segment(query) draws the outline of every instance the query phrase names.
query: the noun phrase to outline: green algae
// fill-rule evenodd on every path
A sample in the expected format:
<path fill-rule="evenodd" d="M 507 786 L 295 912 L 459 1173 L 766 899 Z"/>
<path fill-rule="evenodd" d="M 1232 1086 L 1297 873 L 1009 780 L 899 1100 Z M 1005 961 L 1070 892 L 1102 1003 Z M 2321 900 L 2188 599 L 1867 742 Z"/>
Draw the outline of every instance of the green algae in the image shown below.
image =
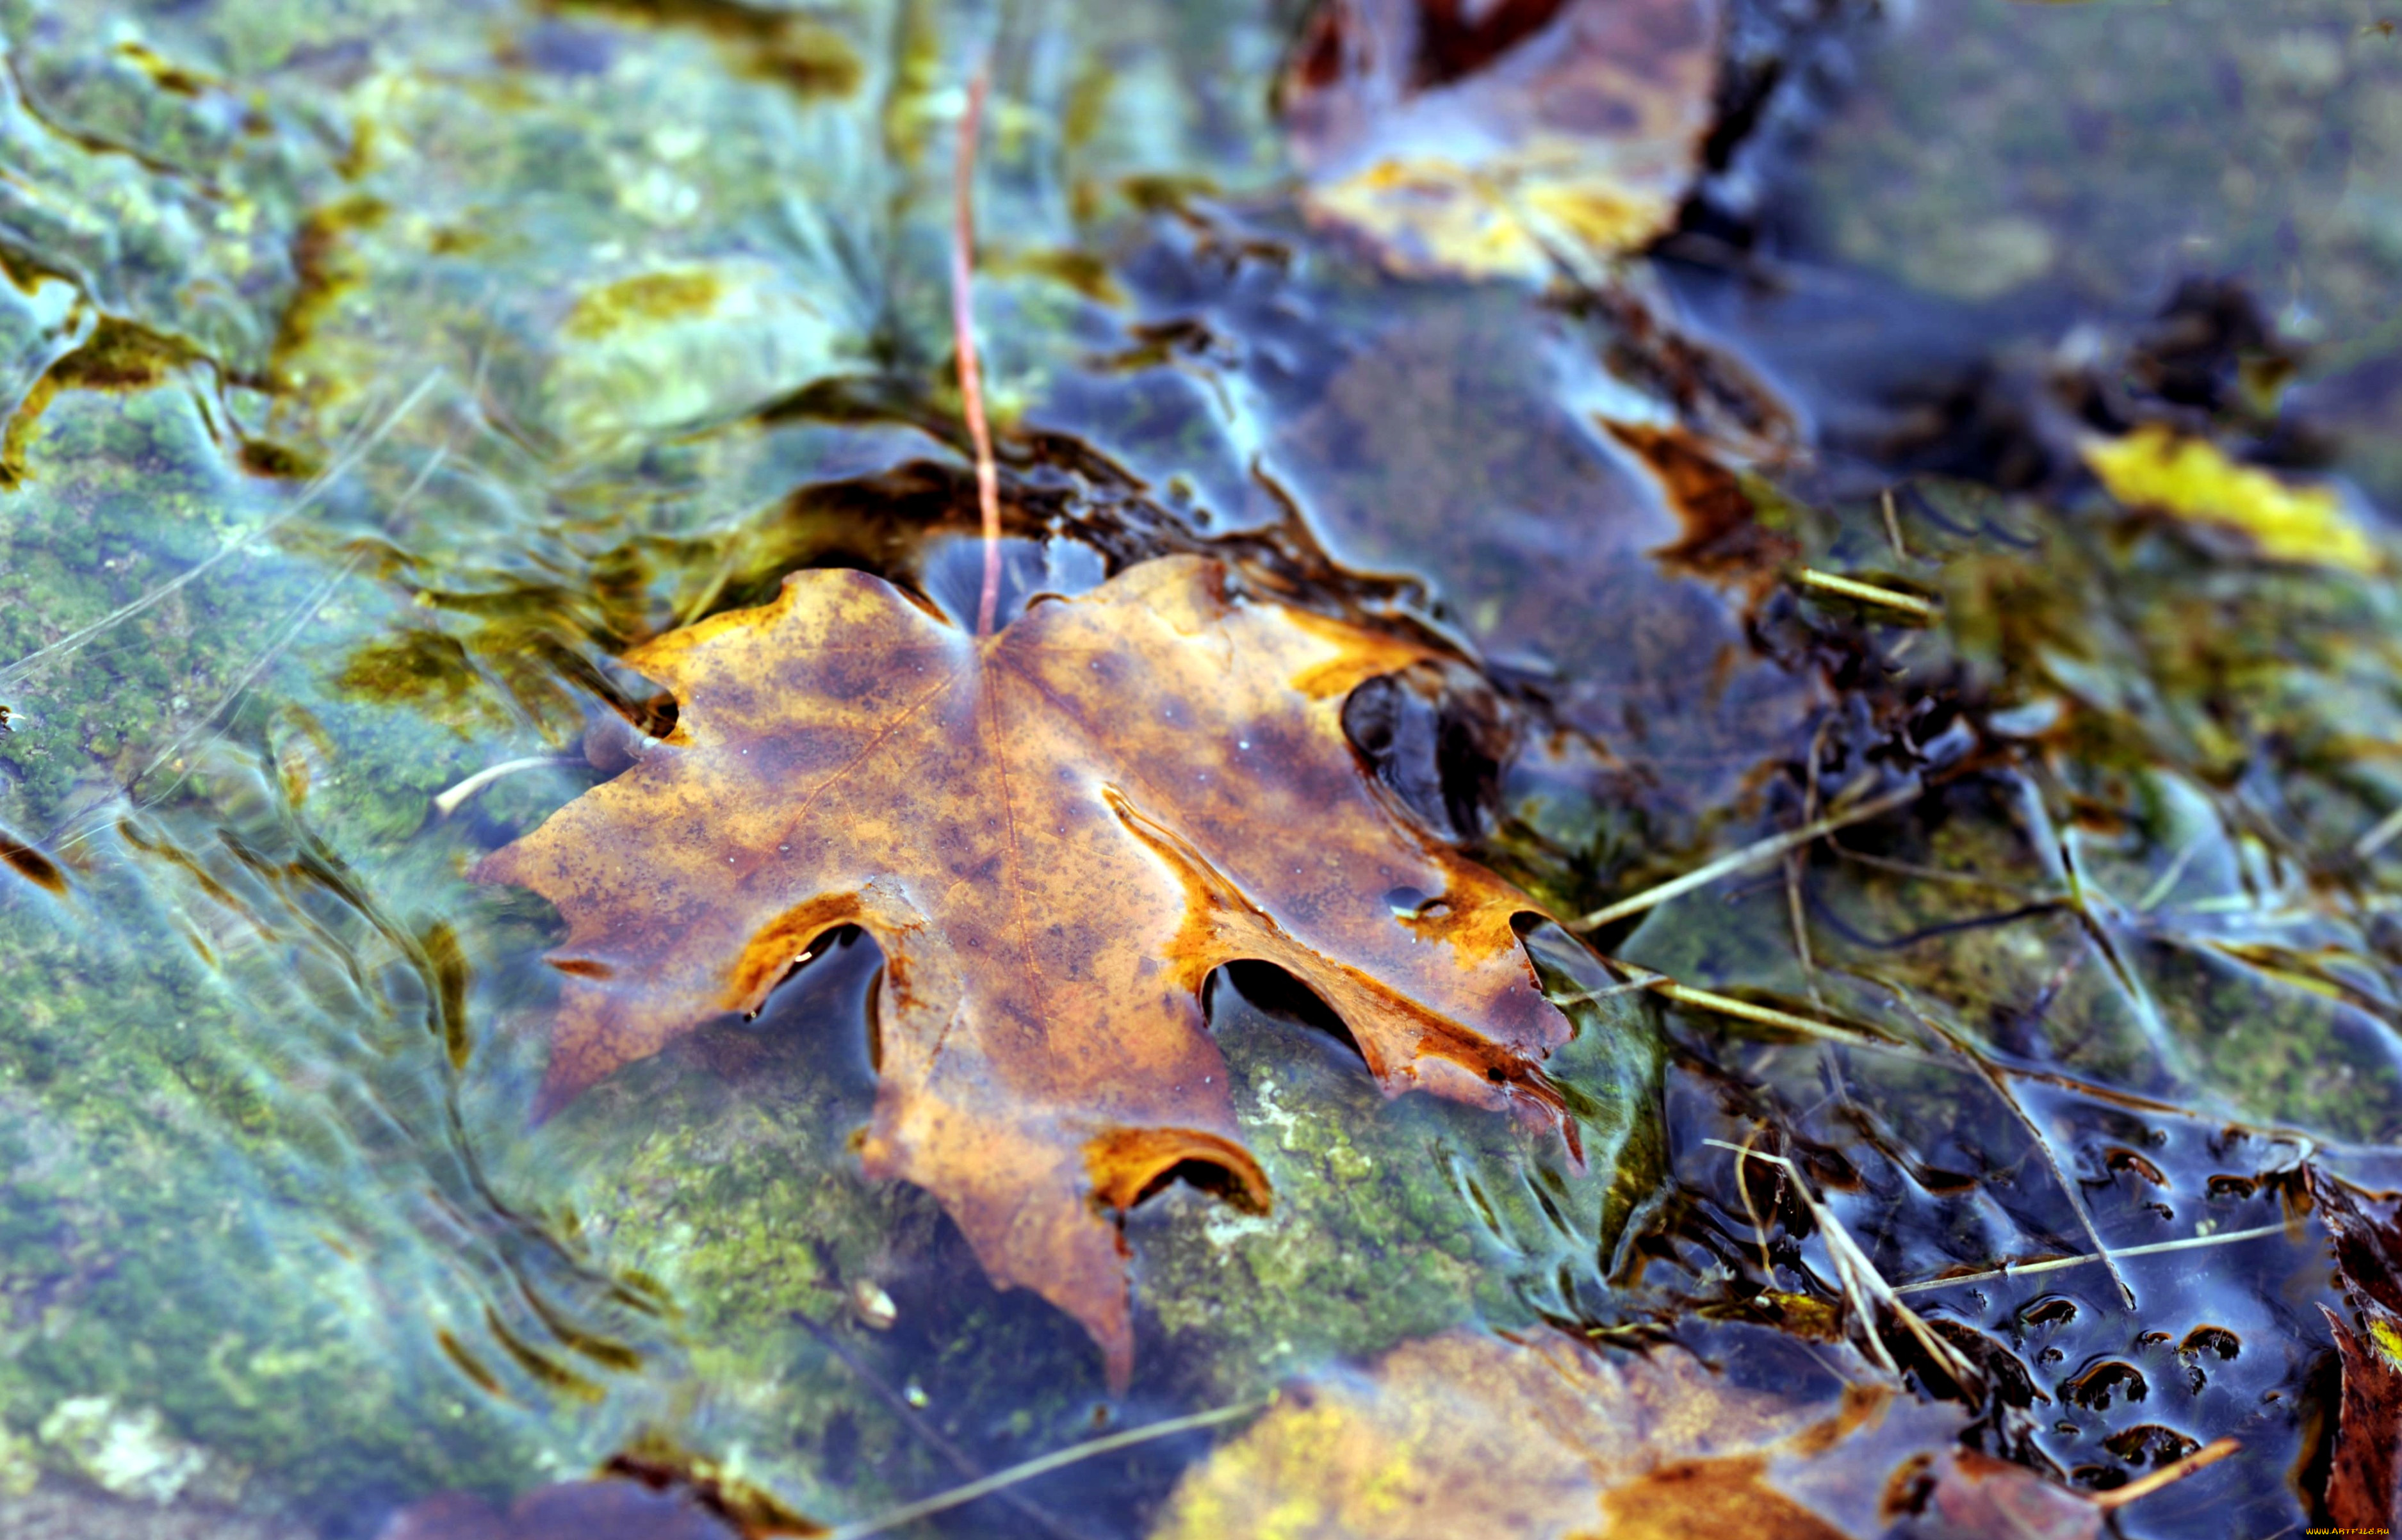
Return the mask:
<path fill-rule="evenodd" d="M 601 774 L 573 752 L 592 722 L 661 725 L 662 702 L 614 657 L 672 626 L 767 598 L 795 567 L 852 564 L 921 583 L 932 543 L 973 526 L 948 361 L 949 117 L 986 21 L 935 4 L 771 12 L 722 4 L 566 4 L 495 14 L 398 4 L 197 6 L 142 11 L 0 5 L 20 79 L 0 125 L 23 196 L 0 210 L 11 483 L 0 526 L 0 658 L 28 658 L 90 626 L 91 643 L 7 673 L 0 821 L 65 889 L 0 876 L 8 1196 L 0 1217 L 0 1488 L 44 1480 L 338 1524 L 445 1487 L 504 1494 L 664 1435 L 814 1517 L 869 1511 L 962 1478 L 928 1427 L 987 1468 L 1076 1440 L 1106 1398 L 1090 1344 L 1036 1302 L 987 1289 L 930 1198 L 863 1180 L 848 1143 L 870 1094 L 833 1002 L 711 1029 L 531 1130 L 554 917 L 463 871 Z M 1695 423 L 1608 319 L 1574 298 L 1399 285 L 1351 266 L 1264 200 L 1283 170 L 1265 96 L 1292 18 L 1279 6 L 1081 6 L 999 21 L 977 268 L 1015 533 L 1100 532 L 1128 560 L 1164 522 L 1317 543 L 1349 567 L 1414 575 L 1430 602 L 1403 608 L 1545 712 L 1546 751 L 1512 765 L 1498 833 L 1455 830 L 1568 915 L 1793 818 L 1811 733 L 1843 701 L 1875 720 L 1829 729 L 1831 787 L 1898 717 L 1933 703 L 2020 757 L 1963 769 L 1920 806 L 1809 853 L 1806 962 L 1775 875 L 1661 907 L 1614 949 L 1693 984 L 1910 1034 L 1932 1020 L 1966 1044 L 2250 1121 L 2367 1142 L 2402 1119 L 2381 969 L 2398 846 L 2343 854 L 2396 803 L 2390 584 L 2247 562 L 2087 496 L 2046 502 L 1926 479 L 1907 489 L 1899 553 L 1873 506 L 1766 472 L 1727 475 L 1739 525 L 1799 562 L 1939 595 L 1945 619 L 1907 649 L 1874 615 L 1723 562 L 1659 447 Z M 1387 1102 L 1326 1033 L 1221 981 L 1216 1019 L 1241 1125 L 1278 1196 L 1263 1217 L 1177 1186 L 1132 1216 L 1146 1405 L 1216 1403 L 1461 1322 L 1615 1330 L 1621 1269 L 1665 1165 L 1656 1015 L 1639 994 L 1570 1005 L 1579 1037 L 1553 1064 L 1583 1143 L 1412 1096 Z M 2115 306 L 2150 279 L 2125 241 L 2165 241 L 2204 168 L 2067 195 L 2020 168 L 2063 162 L 2069 118 L 1970 38 L 1935 52 L 1974 89 L 1902 80 L 1831 128 L 1824 181 L 1841 250 L 1967 299 L 2066 275 Z M 2347 337 L 2383 262 L 2366 152 L 2334 217 L 2303 220 L 2307 296 Z M 1912 1150 L 1940 1150 L 1969 1070 L 1937 1054 L 1852 1073 Z M 2326 73 L 2319 8 L 2257 61 L 2279 114 Z M 2381 67 L 2345 56 L 2330 90 L 2367 145 Z M 2308 147 L 2290 121 L 2239 164 L 2261 189 Z M 2210 12 L 2142 21 L 2209 56 L 2234 24 Z M 1570 948 L 1541 954 L 1556 996 L 1612 987 Z M 2005 129 L 1965 148 L 1926 117 L 1948 100 Z M 435 799 L 480 770 L 535 760 L 443 816 Z M 1723 1022 L 1676 1011 L 1678 1052 L 1719 1041 Z M 1871 683 L 1824 687 L 1826 657 L 1872 659 Z M 2122 227 L 2064 208 L 2122 196 L 2142 215 Z M 2293 198 L 2325 204 L 2332 169 L 2310 159 Z M 2241 220 L 2222 244 L 2249 263 L 2270 248 Z M 2174 119 L 2202 64 L 2157 82 Z M 2011 10 L 2013 37 L 2066 46 Z"/>

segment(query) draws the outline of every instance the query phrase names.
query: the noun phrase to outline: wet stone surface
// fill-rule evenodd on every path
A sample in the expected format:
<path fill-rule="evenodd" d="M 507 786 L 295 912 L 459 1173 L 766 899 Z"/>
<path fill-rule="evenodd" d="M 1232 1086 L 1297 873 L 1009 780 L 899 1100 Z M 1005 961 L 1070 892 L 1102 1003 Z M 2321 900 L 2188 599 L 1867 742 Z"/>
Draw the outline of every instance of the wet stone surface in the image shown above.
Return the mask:
<path fill-rule="evenodd" d="M 1715 61 L 1705 134 L 1698 65 L 1640 100 L 1566 32 L 1599 2 L 1510 7 L 1506 38 L 1382 0 L 1364 24 L 1442 67 L 1316 76 L 1305 43 L 1354 24 L 1297 4 L 848 4 L 0 2 L 0 1527 L 18 1534 L 449 1540 L 504 1534 L 758 1533 L 849 1521 L 1154 1419 L 1233 1409 L 911 1523 L 914 1535 L 1138 1535 L 1181 1521 L 1263 1396 L 1470 1339 L 1698 1356 L 1732 1390 L 1906 1396 L 1925 1459 L 2010 1461 L 2083 1503 L 2232 1438 L 2240 1451 L 2110 1512 L 2126 1536 L 2272 1535 L 2326 1521 L 2351 1453 L 2336 1326 L 2378 1340 L 2358 1226 L 2388 1228 L 2402 1105 L 2396 413 L 2397 43 L 2367 4 L 1732 7 L 1645 45 Z M 1001 621 L 1060 614 L 1163 556 L 1222 561 L 1236 603 L 1388 640 L 1396 665 L 1326 708 L 1392 837 L 1517 885 L 1525 989 L 1548 996 L 1559 1039 L 1470 1096 L 1409 1092 L 1372 1024 L 1248 957 L 1195 983 L 1196 1054 L 1223 1069 L 1223 1124 L 1275 1201 L 1231 1203 L 1226 1161 L 1168 1164 L 1085 1216 L 1130 1285 L 1125 1385 L 1073 1313 L 995 1275 L 933 1190 L 870 1176 L 866 1133 L 893 1115 L 896 956 L 831 914 L 737 1011 L 704 1011 L 542 1115 L 572 905 L 472 873 L 678 730 L 685 702 L 626 657 L 685 626 L 770 603 L 793 572 L 865 571 L 965 632 L 984 568 L 948 312 L 953 132 L 974 60 L 992 76 L 973 256 L 1002 506 Z M 1417 192 L 1393 204 L 1319 142 L 1332 99 Z M 1394 881 L 1347 897 L 1436 939 L 1456 896 Z M 1451 112 L 1490 135 L 1484 183 L 1441 168 L 1418 136 Z M 1620 901 L 1820 818 L 1841 827 L 1618 914 Z M 2130 492 L 2128 445 L 2200 446 Z M 1622 207 L 1597 202 L 1596 165 L 1648 178 Z M 1269 843 L 1313 850 L 1306 812 L 1278 812 Z M 1098 716 L 1173 710 L 1128 686 Z M 1141 773 L 1201 764 L 1163 737 Z M 1864 1310 L 1856 1261 L 1898 1290 Z"/>

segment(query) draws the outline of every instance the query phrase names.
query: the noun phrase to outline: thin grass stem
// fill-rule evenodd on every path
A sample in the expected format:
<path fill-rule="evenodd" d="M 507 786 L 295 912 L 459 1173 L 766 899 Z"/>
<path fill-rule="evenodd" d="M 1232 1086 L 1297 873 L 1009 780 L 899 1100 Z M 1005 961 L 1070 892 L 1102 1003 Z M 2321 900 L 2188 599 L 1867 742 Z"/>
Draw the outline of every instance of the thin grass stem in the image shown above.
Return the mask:
<path fill-rule="evenodd" d="M 1924 625 L 1940 621 L 1943 612 L 1939 604 L 1916 596 L 1805 567 L 1795 575 L 1800 585 L 1814 592 L 1898 612 Z"/>
<path fill-rule="evenodd" d="M 822 1536 L 821 1540 L 864 1540 L 1054 1471 L 1113 1451 L 1241 1419 L 1273 1404 L 1271 1396 L 1156 1423 L 1088 1440 L 1009 1467 L 987 1477 L 855 1522 L 836 1526 Z"/>
<path fill-rule="evenodd" d="M 1924 793 L 1924 786 L 1915 783 L 1811 820 L 1795 829 L 1764 838 L 1710 861 L 1683 875 L 1619 901 L 1581 917 L 1569 928 L 1588 931 L 1650 909 L 1728 875 L 1762 864 L 1826 835 L 1875 818 L 1912 803 Z"/>
<path fill-rule="evenodd" d="M 2289 1226 L 2280 1223 L 2241 1231 L 2114 1249 L 2105 1256 L 2085 1255 L 2006 1265 L 1967 1273 L 1896 1286 L 1892 1291 L 1898 1295 L 1913 1294 L 1971 1283 L 2032 1275 L 2095 1264 L 2109 1259 L 2118 1259 L 2216 1246 L 2289 1233 Z"/>

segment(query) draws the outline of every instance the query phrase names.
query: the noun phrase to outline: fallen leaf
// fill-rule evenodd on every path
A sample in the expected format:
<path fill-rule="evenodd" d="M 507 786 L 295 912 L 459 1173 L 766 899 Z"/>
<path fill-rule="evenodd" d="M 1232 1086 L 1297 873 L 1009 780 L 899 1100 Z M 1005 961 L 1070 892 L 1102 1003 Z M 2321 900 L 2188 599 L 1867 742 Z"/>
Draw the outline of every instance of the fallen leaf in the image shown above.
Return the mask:
<path fill-rule="evenodd" d="M 2402 1238 L 2390 1217 L 2381 1223 L 2343 1184 L 2313 1167 L 2308 1176 L 2311 1193 L 2334 1241 L 2336 1280 L 2358 1317 L 2357 1332 L 2335 1310 L 2321 1306 L 2338 1349 L 2341 1388 L 2323 1506 L 2327 1521 L 2340 1529 L 2370 1533 L 2387 1531 L 2402 1515 Z"/>
<path fill-rule="evenodd" d="M 1339 1012 L 1380 1083 L 1554 1120 L 1559 1100 L 1538 1063 L 1569 1030 L 1539 991 L 1512 923 L 1533 901 L 1409 823 L 1364 771 L 1340 725 L 1344 698 L 1356 684 L 1433 655 L 1420 645 L 1229 594 L 1217 563 L 1180 557 L 1136 566 L 1082 598 L 1042 601 L 992 638 L 971 637 L 877 577 L 845 570 L 794 573 L 772 606 L 714 618 L 629 652 L 625 661 L 676 694 L 677 728 L 623 776 L 585 794 L 478 867 L 478 879 L 530 887 L 558 905 L 570 931 L 552 962 L 566 975 L 541 1105 L 546 1109 L 724 1012 L 752 1012 L 824 932 L 858 924 L 883 947 L 877 1108 L 862 1149 L 870 1174 L 908 1178 L 943 1202 L 997 1285 L 1028 1286 L 1086 1326 L 1118 1384 L 1131 1368 L 1130 1301 L 1119 1216 L 1172 1176 L 1184 1175 L 1256 1211 L 1272 1201 L 1263 1171 L 1243 1146 L 1197 992 L 1220 964 L 1249 957 L 1285 968 Z"/>
<path fill-rule="evenodd" d="M 1956 1448 L 1966 1413 L 1857 1385 L 1832 1400 L 1803 1402 L 1733 1385 L 1677 1348 L 1608 1357 L 1559 1336 L 1524 1344 L 1461 1330 L 1394 1350 L 1368 1374 L 1332 1374 L 1291 1391 L 1277 1409 L 1186 1474 L 1170 1498 L 1153 1540 L 1276 1535 L 1277 1540 L 1419 1540 L 1492 1533 L 1520 1540 L 1839 1540 L 1847 1534 L 2014 1535 L 2023 1540 L 2088 1540 L 2099 1532 L 2096 1506 L 2022 1469 Z"/>
<path fill-rule="evenodd" d="M 2402 1321 L 2374 1304 L 2365 1307 L 2366 1331 L 2355 1334 L 2334 1310 L 2321 1306 L 2338 1349 L 2341 1381 L 2338 1419 L 2324 1502 L 2326 1516 L 2337 1527 L 2353 1532 L 2384 1532 L 2397 1519 L 2396 1486 L 2397 1446 L 2402 1446 Z"/>
<path fill-rule="evenodd" d="M 1712 122 L 1719 20 L 1716 0 L 1322 0 L 1305 28 L 1283 88 L 1284 120 L 1296 158 L 1308 176 L 1307 205 L 1315 215 L 1367 233 L 1397 271 L 1544 278 L 1562 256 L 1605 256 L 1641 245 L 1671 225 Z"/>
<path fill-rule="evenodd" d="M 2155 508 L 2179 518 L 2231 530 L 2249 537 L 2264 556 L 2278 559 L 2311 562 L 2363 572 L 2374 571 L 2380 562 L 2375 545 L 2346 511 L 2340 494 L 2326 487 L 2291 487 L 2265 470 L 2240 464 L 2209 441 L 2181 436 L 2158 424 L 2146 424 L 2120 437 L 2091 441 L 2082 452 L 2087 464 L 2115 498 L 2128 506 Z"/>

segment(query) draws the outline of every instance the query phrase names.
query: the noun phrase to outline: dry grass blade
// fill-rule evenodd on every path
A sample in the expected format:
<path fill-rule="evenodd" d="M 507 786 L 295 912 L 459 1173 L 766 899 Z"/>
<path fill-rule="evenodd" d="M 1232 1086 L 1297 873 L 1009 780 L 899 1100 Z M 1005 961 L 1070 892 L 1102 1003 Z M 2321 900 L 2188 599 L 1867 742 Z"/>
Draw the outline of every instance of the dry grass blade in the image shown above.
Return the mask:
<path fill-rule="evenodd" d="M 1148 1424 L 1096 1438 L 1022 1463 L 981 1478 L 859 1521 L 836 1526 L 822 1536 L 822 1540 L 861 1540 L 893 1530 L 1096 1456 L 1182 1433 L 1222 1424 L 1267 1409 L 1275 1400 L 1273 1396 Z"/>
<path fill-rule="evenodd" d="M 2137 1501 L 2176 1482 L 2242 1450 L 2241 1441 L 2230 1437 L 2223 1437 L 2173 1464 L 2111 1490 L 2089 1494 L 2088 1499 L 2094 1506 L 2106 1512 Z"/>
<path fill-rule="evenodd" d="M 2358 859 L 2367 860 L 2402 833 L 2402 806 L 2397 806 L 2365 832 L 2354 844 L 2352 853 Z"/>
<path fill-rule="evenodd" d="M 2119 1248 L 2105 1254 L 2053 1258 L 2021 1264 L 2009 1264 L 1965 1273 L 1893 1286 L 1896 1295 L 1922 1293 L 1961 1285 L 2031 1275 L 2086 1266 L 2115 1259 L 2219 1246 L 2289 1233 L 2289 1225 L 2279 1223 L 2228 1232 Z"/>
<path fill-rule="evenodd" d="M 1912 803 L 1925 790 L 1915 783 L 1854 805 L 1831 811 L 1793 830 L 1770 836 L 1712 860 L 1688 873 L 1592 912 L 1574 922 L 1570 928 L 1587 931 L 1642 912 L 1724 877 L 1773 859 L 1828 834 L 1878 817 Z"/>
<path fill-rule="evenodd" d="M 1650 986 L 1665 998 L 1678 1004 L 1849 1046 L 1875 1048 L 1904 1048 L 1868 1028 L 1829 1023 L 1683 984 L 1664 977 Z"/>
<path fill-rule="evenodd" d="M 1861 1327 L 1869 1349 L 1879 1365 L 1899 1379 L 1902 1371 L 1880 1335 L 1876 1312 L 1879 1307 L 1889 1313 L 1935 1365 L 1966 1393 L 1981 1394 L 1982 1376 L 1953 1345 L 1936 1333 L 1902 1300 L 1852 1238 L 1838 1217 L 1816 1198 L 1791 1160 L 1717 1139 L 1707 1139 L 1705 1145 L 1732 1151 L 1739 1160 L 1757 1160 L 1778 1166 L 1793 1181 L 1795 1193 L 1815 1222 L 1847 1302 Z"/>
<path fill-rule="evenodd" d="M 1637 992 L 1650 992 L 1677 1004 L 1852 1047 L 1900 1052 L 1918 1059 L 1929 1056 L 1864 1026 L 1815 1019 L 1683 984 L 1669 975 L 1608 958 L 1611 967 L 1631 975 L 1622 983 L 1597 989 L 1545 997 L 1559 1007 L 1602 1000 Z"/>
<path fill-rule="evenodd" d="M 1934 624 L 1942 618 L 1941 607 L 1926 598 L 1804 567 L 1795 576 L 1800 585 L 1813 592 L 1897 612 L 1921 624 Z"/>

